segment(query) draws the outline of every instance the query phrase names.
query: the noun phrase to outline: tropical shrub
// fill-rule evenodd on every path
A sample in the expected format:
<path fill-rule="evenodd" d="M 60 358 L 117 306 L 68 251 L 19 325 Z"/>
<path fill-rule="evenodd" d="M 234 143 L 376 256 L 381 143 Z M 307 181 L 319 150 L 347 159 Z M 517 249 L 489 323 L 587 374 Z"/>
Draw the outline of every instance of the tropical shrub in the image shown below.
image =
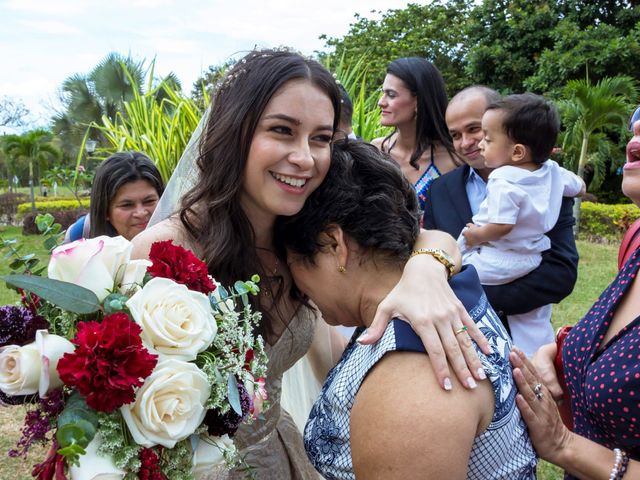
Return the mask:
<path fill-rule="evenodd" d="M 155 162 L 166 184 L 168 181 L 202 116 L 204 111 L 198 102 L 183 94 L 179 88 L 170 82 L 163 82 L 153 88 L 153 68 L 149 75 L 148 86 L 144 94 L 135 89 L 132 99 L 123 103 L 123 110 L 116 113 L 113 119 L 103 115 L 101 123 L 93 122 L 85 137 L 85 142 L 92 127 L 99 130 L 110 146 L 98 149 L 97 156 L 106 156 L 117 151 L 139 151 L 144 153 Z M 204 100 L 205 108 L 209 103 L 209 96 L 204 92 Z"/>
<path fill-rule="evenodd" d="M 355 58 L 348 58 L 343 54 L 338 62 L 334 62 L 334 57 L 325 57 L 321 60 L 329 70 L 333 72 L 336 78 L 348 93 L 353 105 L 352 127 L 355 134 L 366 141 L 388 134 L 392 129 L 380 125 L 380 110 L 377 105 L 380 95 L 379 89 L 368 89 L 367 85 L 370 79 L 369 58 L 365 55 Z"/>
<path fill-rule="evenodd" d="M 581 220 L 579 232 L 581 238 L 585 239 L 610 241 L 615 242 L 620 241 L 625 232 L 634 221 L 640 217 L 640 208 L 633 204 L 621 204 L 615 205 L 587 202 L 583 202 L 581 206 Z"/>

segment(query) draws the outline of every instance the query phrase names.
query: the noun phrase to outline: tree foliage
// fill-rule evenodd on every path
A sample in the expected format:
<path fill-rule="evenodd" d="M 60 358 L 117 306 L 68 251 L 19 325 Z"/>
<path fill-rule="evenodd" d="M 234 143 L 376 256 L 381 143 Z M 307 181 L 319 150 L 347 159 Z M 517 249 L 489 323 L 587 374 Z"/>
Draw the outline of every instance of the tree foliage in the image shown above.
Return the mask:
<path fill-rule="evenodd" d="M 410 56 L 424 57 L 433 62 L 441 71 L 446 81 L 448 90 L 452 93 L 466 85 L 463 66 L 464 60 L 466 39 L 464 31 L 470 6 L 473 2 L 466 0 L 455 0 L 449 1 L 436 0 L 426 5 L 410 4 L 404 9 L 389 10 L 376 21 L 357 14 L 349 32 L 344 38 L 328 38 L 324 36 L 327 46 L 333 49 L 335 58 L 342 59 L 342 63 L 356 62 L 365 55 L 368 60 L 368 88 L 374 89 L 380 86 L 388 63 L 396 58 Z"/>
<path fill-rule="evenodd" d="M 3 138 L 3 150 L 9 157 L 16 161 L 24 161 L 28 163 L 29 171 L 29 179 L 32 208 L 35 212 L 34 186 L 38 172 L 34 172 L 34 164 L 38 171 L 50 160 L 60 158 L 61 152 L 51 144 L 52 136 L 49 131 L 42 129 L 36 129 L 20 135 L 8 135 Z"/>
<path fill-rule="evenodd" d="M 637 84 L 629 77 L 602 78 L 595 85 L 589 79 L 569 81 L 564 90 L 564 99 L 558 102 L 565 128 L 563 136 L 563 149 L 567 165 L 574 168 L 582 178 L 587 165 L 594 170 L 593 183 L 598 184 L 603 180 L 607 163 L 614 169 L 618 167 L 620 162 L 616 162 L 615 158 L 623 158 L 622 154 L 614 155 L 614 151 L 617 146 L 606 133 L 620 138 L 627 127 L 628 115 L 638 97 Z"/>
<path fill-rule="evenodd" d="M 104 117 L 113 122 L 118 115 L 123 115 L 125 104 L 134 100 L 136 96 L 142 94 L 145 83 L 145 76 L 150 72 L 147 90 L 153 90 L 158 103 L 168 96 L 164 88 L 156 88 L 157 85 L 169 86 L 173 89 L 181 89 L 180 83 L 174 72 L 161 79 L 153 77 L 154 61 L 147 68 L 144 61 L 137 61 L 129 56 L 124 56 L 112 51 L 87 74 L 76 73 L 68 77 L 63 83 L 61 89 L 61 99 L 65 109 L 53 118 L 53 130 L 62 141 L 64 152 L 71 157 L 76 157 L 79 153 L 78 149 L 83 142 L 88 126 L 93 123 L 100 123 Z M 99 132 L 94 132 L 98 142 L 104 144 L 105 140 Z"/>
<path fill-rule="evenodd" d="M 356 61 L 364 54 L 368 56 L 369 88 L 380 86 L 388 61 L 405 56 L 422 56 L 432 61 L 442 72 L 450 95 L 471 84 L 479 83 L 488 85 L 504 93 L 521 92 L 527 90 L 559 96 L 567 81 L 585 78 L 586 71 L 593 80 L 620 75 L 640 78 L 637 60 L 640 56 L 640 7 L 636 0 L 484 0 L 480 2 L 461 0 L 438 0 L 426 5 L 409 4 L 405 9 L 389 10 L 376 20 L 357 15 L 348 33 L 342 38 L 324 38 L 332 52 L 323 56 L 332 56 L 345 62 Z"/>

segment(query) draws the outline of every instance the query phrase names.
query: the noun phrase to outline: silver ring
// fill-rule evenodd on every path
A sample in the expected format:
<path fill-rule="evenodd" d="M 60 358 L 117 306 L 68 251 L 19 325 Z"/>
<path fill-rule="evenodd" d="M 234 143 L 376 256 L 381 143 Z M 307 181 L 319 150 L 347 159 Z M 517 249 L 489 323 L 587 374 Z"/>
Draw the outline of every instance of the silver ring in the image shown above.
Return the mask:
<path fill-rule="evenodd" d="M 535 395 L 538 400 L 541 400 L 544 396 L 543 392 L 542 391 L 542 385 L 541 383 L 537 383 L 534 387 L 533 390 Z"/>

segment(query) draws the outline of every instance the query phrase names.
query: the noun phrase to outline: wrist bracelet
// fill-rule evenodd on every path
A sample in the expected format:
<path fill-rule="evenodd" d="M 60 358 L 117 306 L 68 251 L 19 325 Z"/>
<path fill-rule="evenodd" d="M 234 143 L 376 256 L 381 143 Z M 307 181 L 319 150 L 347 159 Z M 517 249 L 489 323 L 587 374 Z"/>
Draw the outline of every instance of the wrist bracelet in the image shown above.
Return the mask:
<path fill-rule="evenodd" d="M 422 254 L 430 255 L 443 265 L 446 268 L 448 280 L 453 275 L 455 267 L 454 261 L 452 257 L 442 249 L 428 248 L 420 248 L 412 251 L 409 258 Z"/>
<path fill-rule="evenodd" d="M 624 476 L 626 472 L 628 467 L 629 459 L 628 455 L 622 450 L 618 448 L 614 448 L 615 459 L 613 467 L 610 473 L 609 480 L 621 480 Z"/>

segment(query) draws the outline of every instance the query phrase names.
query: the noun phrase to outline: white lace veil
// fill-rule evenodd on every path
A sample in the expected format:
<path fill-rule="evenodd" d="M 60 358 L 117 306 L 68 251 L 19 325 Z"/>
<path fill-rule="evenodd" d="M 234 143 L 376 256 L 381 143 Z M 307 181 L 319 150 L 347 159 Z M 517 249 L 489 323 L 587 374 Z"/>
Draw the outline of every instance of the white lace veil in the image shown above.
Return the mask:
<path fill-rule="evenodd" d="M 211 108 L 209 107 L 204 113 L 192 135 L 164 191 L 149 222 L 149 227 L 177 213 L 183 196 L 195 185 L 198 175 L 198 168 L 196 163 L 199 153 L 199 147 L 200 139 L 205 128 Z"/>

